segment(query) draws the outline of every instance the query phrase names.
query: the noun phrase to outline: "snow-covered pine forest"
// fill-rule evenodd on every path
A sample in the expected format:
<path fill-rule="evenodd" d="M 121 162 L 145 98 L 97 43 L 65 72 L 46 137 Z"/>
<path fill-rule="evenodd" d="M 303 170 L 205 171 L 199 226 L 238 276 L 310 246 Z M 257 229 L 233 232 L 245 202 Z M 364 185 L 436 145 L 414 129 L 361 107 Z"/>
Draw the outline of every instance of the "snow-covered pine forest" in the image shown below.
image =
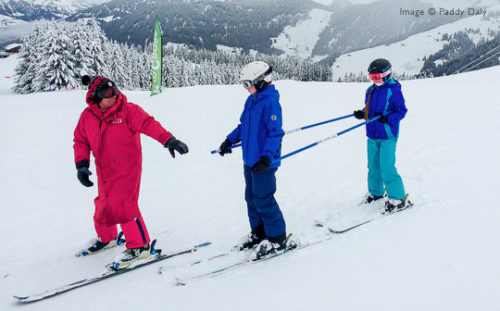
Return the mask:
<path fill-rule="evenodd" d="M 23 44 L 16 69 L 14 91 L 23 94 L 37 92 L 79 88 L 81 73 L 85 72 L 91 75 L 103 75 L 112 79 L 123 89 L 132 90 L 145 90 L 151 87 L 151 63 L 152 43 L 147 44 L 143 47 L 126 45 L 109 40 L 94 18 L 75 22 L 54 21 L 38 24 L 31 35 L 23 35 Z M 331 70 L 326 66 L 305 61 L 295 58 L 261 54 L 236 54 L 224 51 L 192 50 L 186 47 L 177 45 L 164 45 L 162 84 L 166 87 L 178 87 L 213 84 L 238 84 L 238 72 L 242 66 L 254 60 L 263 60 L 274 66 L 274 76 L 276 80 L 331 81 Z"/>

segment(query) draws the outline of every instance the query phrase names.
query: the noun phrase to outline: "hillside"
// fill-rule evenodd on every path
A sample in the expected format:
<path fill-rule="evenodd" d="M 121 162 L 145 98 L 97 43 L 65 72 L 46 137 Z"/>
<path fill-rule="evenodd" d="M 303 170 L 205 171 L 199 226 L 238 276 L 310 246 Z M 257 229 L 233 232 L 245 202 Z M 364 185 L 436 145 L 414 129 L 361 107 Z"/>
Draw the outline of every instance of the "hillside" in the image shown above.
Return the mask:
<path fill-rule="evenodd" d="M 500 31 L 500 5 L 489 8 L 486 17 L 480 15 L 467 17 L 462 19 L 433 29 L 428 31 L 413 35 L 402 41 L 390 44 L 383 45 L 344 54 L 336 59 L 332 66 L 334 81 L 350 73 L 365 73 L 368 64 L 362 61 L 366 59 L 381 57 L 389 59 L 393 65 L 396 72 L 400 74 L 414 75 L 420 73 L 424 63 L 424 57 L 427 57 L 440 51 L 447 44 L 449 44 L 453 35 L 458 32 L 465 32 L 467 37 L 476 45 L 482 41 L 493 39 Z"/>
<path fill-rule="evenodd" d="M 142 138 L 144 157 L 140 205 L 150 234 L 159 239 L 159 246 L 168 252 L 208 240 L 214 243 L 205 250 L 133 272 L 44 301 L 24 306 L 23 310 L 136 310 L 140 309 L 215 310 L 499 310 L 500 303 L 497 299 L 500 255 L 498 244 L 500 211 L 494 194 L 498 190 L 500 129 L 497 118 L 500 107 L 494 103 L 500 71 L 499 66 L 451 77 L 402 82 L 409 112 L 402 122 L 397 154 L 397 166 L 415 208 L 387 217 L 340 236 L 330 236 L 312 225 L 315 219 L 322 219 L 337 227 L 374 212 L 376 207 L 360 209 L 357 205 L 366 190 L 366 140 L 362 128 L 283 161 L 279 171 L 277 199 L 284 213 L 289 233 L 304 243 L 326 240 L 316 245 L 269 261 L 175 288 L 175 278 L 188 276 L 213 268 L 210 264 L 191 266 L 189 262 L 228 250 L 249 231 L 244 201 L 241 151 L 222 157 L 210 154 L 237 123 L 247 93 L 240 85 L 188 87 L 164 90 L 162 94 L 150 98 L 149 92 L 124 92 L 132 102 L 138 103 L 190 147 L 190 153 L 173 159 L 161 145 L 146 136 Z M 88 258 L 76 258 L 72 255 L 95 235 L 92 222 L 93 201 L 97 188 L 83 188 L 77 180 L 73 160 L 72 135 L 79 115 L 85 107 L 83 91 L 75 91 L 17 95 L 9 91 L 15 58 L 0 59 L 0 172 L 0 208 L 2 219 L 0 235 L 4 237 L 0 261 L 0 310 L 13 310 L 16 306 L 11 294 L 21 295 L 70 282 L 99 272 L 120 250 L 115 250 Z M 285 130 L 350 113 L 361 107 L 367 83 L 315 83 L 276 81 L 280 93 Z M 353 118 L 342 121 L 284 137 L 283 148 L 284 154 L 358 123 Z M 161 265 L 164 274 L 157 274 Z"/>

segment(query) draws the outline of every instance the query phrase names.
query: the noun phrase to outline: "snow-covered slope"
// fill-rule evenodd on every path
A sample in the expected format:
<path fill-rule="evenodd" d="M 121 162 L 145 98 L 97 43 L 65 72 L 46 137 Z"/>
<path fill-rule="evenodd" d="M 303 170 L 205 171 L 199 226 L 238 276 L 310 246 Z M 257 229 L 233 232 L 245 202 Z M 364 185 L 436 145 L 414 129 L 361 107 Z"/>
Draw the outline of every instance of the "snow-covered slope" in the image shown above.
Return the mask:
<path fill-rule="evenodd" d="M 301 21 L 297 24 L 293 26 L 286 26 L 282 33 L 276 38 L 272 38 L 273 43 L 272 47 L 284 51 L 286 55 L 295 56 L 302 58 L 309 58 L 319 38 L 320 34 L 328 24 L 332 13 L 328 11 L 319 9 L 313 9 L 308 13 L 308 18 Z"/>
<path fill-rule="evenodd" d="M 498 290 L 500 251 L 498 244 L 500 211 L 496 196 L 500 171 L 500 127 L 498 119 L 500 108 L 496 103 L 500 66 L 445 78 L 402 82 L 409 112 L 401 124 L 397 167 L 416 206 L 408 211 L 387 217 L 344 235 L 267 262 L 250 266 L 182 287 L 174 287 L 175 279 L 210 269 L 210 264 L 191 266 L 190 262 L 230 249 L 249 230 L 244 202 L 241 151 L 223 157 L 209 154 L 236 124 L 247 93 L 241 86 L 209 86 L 169 89 L 152 98 L 147 92 L 124 92 L 131 101 L 138 103 L 190 147 L 190 153 L 173 159 L 161 145 L 147 137 L 143 137 L 144 162 L 140 205 L 151 235 L 158 238 L 160 246 L 167 252 L 207 240 L 214 244 L 200 252 L 133 272 L 44 301 L 24 306 L 23 310 L 144 310 L 148 309 L 205 310 L 499 310 Z M 94 235 L 92 221 L 93 201 L 97 188 L 83 188 L 77 180 L 73 161 L 72 134 L 80 113 L 85 108 L 83 91 L 19 95 L 9 93 L 10 79 L 3 78 L 13 71 L 14 58 L 0 59 L 0 203 L 2 247 L 0 253 L 0 310 L 14 310 L 13 294 L 24 294 L 73 281 L 100 271 L 117 254 L 117 250 L 87 258 L 76 258 L 72 255 Z M 366 190 L 366 141 L 363 129 L 357 129 L 329 142 L 284 160 L 278 174 L 277 199 L 285 215 L 289 232 L 305 243 L 326 238 L 324 232 L 311 224 L 316 219 L 328 219 L 333 227 L 362 214 L 357 205 Z M 367 84 L 306 83 L 278 80 L 285 130 L 349 113 L 361 107 Z M 287 136 L 282 143 L 285 153 L 357 124 L 357 120 L 350 119 Z M 164 267 L 162 275 L 157 273 L 159 266 Z"/>
<path fill-rule="evenodd" d="M 471 7 L 474 8 L 487 7 L 499 4 L 499 0 L 472 0 L 474 1 L 468 0 L 424 0 L 423 2 L 429 3 L 435 8 L 457 9 L 458 8 L 462 9 Z"/>
<path fill-rule="evenodd" d="M 29 33 L 31 32 L 34 24 L 34 22 L 27 22 L 14 18 L 8 16 L 0 15 L 0 43 L 7 42 L 14 40 L 19 40 L 19 35 L 24 32 Z"/>
<path fill-rule="evenodd" d="M 433 54 L 441 50 L 448 41 L 442 39 L 444 34 L 452 35 L 457 32 L 473 29 L 478 32 L 468 34 L 472 41 L 477 44 L 482 39 L 489 40 L 500 31 L 500 7 L 499 5 L 488 8 L 485 18 L 481 16 L 473 16 L 456 21 L 436 28 L 432 30 L 414 35 L 402 41 L 388 45 L 384 45 L 345 54 L 338 57 L 332 66 L 333 74 L 333 79 L 343 78 L 345 74 L 353 73 L 357 74 L 361 72 L 365 73 L 369 63 L 363 60 L 382 57 L 390 60 L 395 70 L 400 74 L 405 73 L 410 75 L 419 73 L 422 68 L 424 62 L 423 58 Z"/>

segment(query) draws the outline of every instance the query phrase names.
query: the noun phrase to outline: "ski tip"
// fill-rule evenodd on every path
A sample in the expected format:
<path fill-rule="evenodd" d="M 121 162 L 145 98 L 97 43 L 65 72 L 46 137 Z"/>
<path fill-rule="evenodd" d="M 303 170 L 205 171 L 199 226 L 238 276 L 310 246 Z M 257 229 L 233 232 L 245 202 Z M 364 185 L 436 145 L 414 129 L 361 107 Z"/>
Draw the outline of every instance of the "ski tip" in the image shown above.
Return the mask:
<path fill-rule="evenodd" d="M 208 246 L 212 244 L 211 242 L 205 242 L 203 243 L 202 243 L 198 245 L 195 246 L 195 248 L 198 248 Z"/>
<path fill-rule="evenodd" d="M 321 221 L 315 220 L 314 222 L 315 226 L 320 227 L 324 227 L 324 225 Z"/>
<path fill-rule="evenodd" d="M 180 279 L 181 278 L 176 278 L 176 284 L 174 285 L 179 286 L 186 286 L 186 282 Z"/>
<path fill-rule="evenodd" d="M 29 298 L 28 296 L 24 297 L 18 296 L 13 295 L 13 298 L 17 300 L 19 302 L 24 302 Z"/>

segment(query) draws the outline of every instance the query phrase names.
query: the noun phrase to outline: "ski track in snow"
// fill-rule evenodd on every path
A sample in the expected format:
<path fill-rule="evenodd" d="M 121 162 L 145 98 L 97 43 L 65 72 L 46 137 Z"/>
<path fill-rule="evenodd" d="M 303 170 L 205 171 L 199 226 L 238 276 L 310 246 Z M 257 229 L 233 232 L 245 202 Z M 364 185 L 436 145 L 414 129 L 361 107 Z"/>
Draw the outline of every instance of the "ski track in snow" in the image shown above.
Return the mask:
<path fill-rule="evenodd" d="M 148 137 L 143 137 L 143 170 L 140 205 L 151 236 L 158 239 L 158 247 L 168 252 L 210 240 L 214 244 L 191 255 L 182 256 L 40 302 L 24 306 L 26 310 L 133 310 L 166 306 L 178 310 L 497 310 L 500 306 L 497 298 L 500 255 L 498 246 L 500 210 L 495 198 L 500 170 L 500 133 L 497 118 L 500 108 L 496 101 L 500 66 L 444 78 L 402 82 L 409 112 L 401 124 L 396 164 L 415 208 L 387 217 L 321 243 L 263 263 L 251 265 L 181 287 L 175 287 L 175 277 L 188 277 L 234 260 L 232 256 L 192 266 L 193 261 L 216 255 L 231 248 L 249 231 L 243 192 L 244 184 L 240 149 L 224 157 L 209 154 L 237 124 L 247 94 L 241 86 L 202 86 L 164 90 L 162 94 L 150 98 L 149 92 L 124 91 L 129 100 L 142 106 L 177 137 L 189 144 L 190 154 L 172 159 L 166 149 Z M 13 73 L 15 58 L 0 59 L 0 173 L 1 236 L 5 237 L 0 256 L 0 310 L 13 310 L 16 306 L 11 296 L 35 293 L 101 272 L 121 249 L 85 258 L 75 258 L 74 254 L 94 235 L 92 216 L 96 188 L 83 188 L 77 180 L 73 160 L 72 137 L 80 113 L 85 107 L 83 90 L 23 95 L 11 94 L 12 79 L 3 78 Z M 364 129 L 358 129 L 283 161 L 278 173 L 277 199 L 284 213 L 288 230 L 303 243 L 327 238 L 324 229 L 314 227 L 314 219 L 327 220 L 330 226 L 341 226 L 374 212 L 370 207 L 357 205 L 366 191 L 366 141 Z M 349 113 L 363 106 L 365 83 L 323 83 L 278 81 L 285 129 L 291 129 Z M 348 119 L 284 137 L 283 154 L 356 124 L 356 120 Z"/>

